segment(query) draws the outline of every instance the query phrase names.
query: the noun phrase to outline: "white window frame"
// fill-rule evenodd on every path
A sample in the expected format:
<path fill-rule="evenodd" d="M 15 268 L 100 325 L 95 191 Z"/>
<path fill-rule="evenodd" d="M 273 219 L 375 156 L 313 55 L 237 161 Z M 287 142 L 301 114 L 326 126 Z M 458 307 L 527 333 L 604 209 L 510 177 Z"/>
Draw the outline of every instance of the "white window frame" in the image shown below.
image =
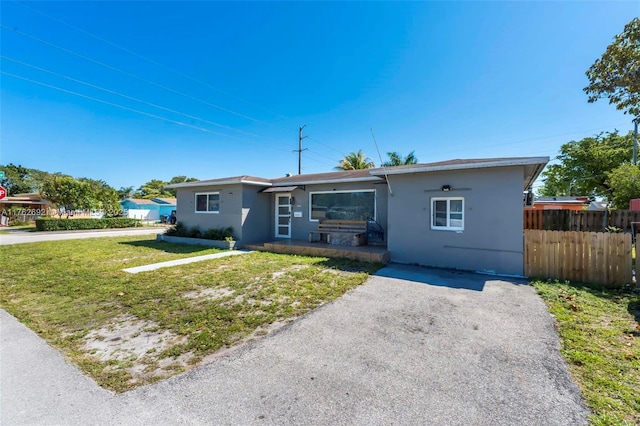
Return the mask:
<path fill-rule="evenodd" d="M 464 197 L 432 197 L 430 201 L 431 205 L 430 227 L 432 230 L 455 231 L 463 231 L 464 229 L 465 218 Z M 447 216 L 447 226 L 439 226 L 435 225 L 435 216 L 436 212 L 435 205 L 436 201 L 447 201 L 447 208 L 446 212 Z M 461 213 L 462 217 L 462 226 L 451 226 L 451 214 L 450 201 L 462 201 L 462 212 L 453 212 L 456 213 Z"/>
<path fill-rule="evenodd" d="M 374 192 L 374 220 L 377 220 L 377 195 L 375 189 L 363 189 L 361 190 L 347 190 L 325 191 L 317 191 L 309 192 L 309 209 L 308 216 L 310 222 L 319 222 L 319 219 L 312 219 L 312 195 L 316 194 L 339 193 L 345 193 L 368 192 Z"/>
<path fill-rule="evenodd" d="M 202 193 L 195 193 L 194 200 L 195 200 L 194 205 L 194 209 L 195 213 L 200 214 L 219 214 L 220 210 L 220 192 L 204 192 Z M 216 211 L 210 211 L 208 210 L 209 202 L 209 196 L 211 195 L 218 195 L 218 210 Z M 202 211 L 198 210 L 198 196 L 202 196 L 200 195 L 206 195 L 207 197 L 207 209 L 206 211 Z"/>

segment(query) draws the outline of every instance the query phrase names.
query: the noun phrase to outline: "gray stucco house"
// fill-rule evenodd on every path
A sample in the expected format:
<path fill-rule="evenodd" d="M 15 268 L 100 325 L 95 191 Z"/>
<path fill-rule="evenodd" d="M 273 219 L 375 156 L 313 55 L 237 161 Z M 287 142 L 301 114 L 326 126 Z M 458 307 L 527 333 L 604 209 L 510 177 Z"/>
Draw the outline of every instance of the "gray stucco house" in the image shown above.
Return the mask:
<path fill-rule="evenodd" d="M 456 160 L 383 168 L 314 174 L 306 174 L 270 179 L 244 175 L 171 185 L 167 187 L 177 189 L 177 219 L 188 226 L 198 226 L 202 229 L 232 226 L 239 245 L 283 239 L 307 240 L 309 232 L 317 229 L 318 221 L 323 218 L 342 219 L 374 219 L 384 231 L 384 239 L 392 262 L 519 275 L 523 275 L 523 191 L 527 192 L 548 161 L 548 156 Z"/>

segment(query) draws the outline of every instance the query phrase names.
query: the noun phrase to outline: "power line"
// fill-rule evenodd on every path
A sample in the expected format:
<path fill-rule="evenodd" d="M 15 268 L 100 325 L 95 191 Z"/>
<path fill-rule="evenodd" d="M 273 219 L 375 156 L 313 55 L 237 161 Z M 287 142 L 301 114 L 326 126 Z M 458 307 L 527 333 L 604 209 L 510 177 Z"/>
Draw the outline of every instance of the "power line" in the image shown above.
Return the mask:
<path fill-rule="evenodd" d="M 282 118 L 291 119 L 291 118 L 268 109 L 251 101 L 233 94 L 194 77 L 183 72 L 175 69 L 157 61 L 120 45 L 90 32 L 60 19 L 47 14 L 37 9 L 14 0 L 11 1 L 18 5 L 31 10 L 48 18 L 74 29 L 123 51 L 179 75 L 204 86 L 217 91 L 227 96 L 229 96 L 261 109 L 269 113 Z"/>
<path fill-rule="evenodd" d="M 246 119 L 258 123 L 284 130 L 281 126 L 276 126 L 273 124 L 223 107 L 179 91 L 155 82 L 124 70 L 113 66 L 67 48 L 35 36 L 4 24 L 0 24 L 0 28 L 6 29 L 24 37 L 29 38 L 38 42 L 57 49 L 72 55 L 135 79 L 160 88 L 167 91 L 201 103 L 217 109 Z M 316 142 L 343 155 L 344 153 L 334 148 L 315 139 L 310 139 Z"/>
<path fill-rule="evenodd" d="M 307 160 L 310 160 L 315 162 L 321 164 L 329 166 L 333 168 L 335 166 L 332 164 L 330 164 L 324 161 L 319 160 L 315 158 L 310 157 L 306 157 Z"/>
<path fill-rule="evenodd" d="M 88 31 L 84 29 L 69 23 L 61 19 L 57 18 L 31 6 L 12 0 L 13 3 L 30 10 L 91 37 L 141 59 L 165 69 L 204 86 L 217 91 L 223 94 L 240 100 L 276 116 L 290 120 L 292 120 L 292 118 L 274 111 L 240 96 L 235 95 L 185 73 L 132 50 Z M 311 140 L 344 156 L 344 152 L 340 151 L 329 145 L 323 143 L 314 138 L 308 137 Z M 284 130 L 286 128 L 272 123 L 264 122 L 266 124 Z"/>
<path fill-rule="evenodd" d="M 88 61 L 123 74 L 130 77 L 144 82 L 170 92 L 207 105 L 211 107 L 246 119 L 255 122 L 273 126 L 272 124 L 220 106 L 173 89 L 140 76 L 102 62 L 85 55 L 76 52 L 64 47 L 8 26 L 4 24 L 0 24 L 0 28 L 4 28 L 24 37 L 32 39 L 41 43 L 55 48 Z"/>
<path fill-rule="evenodd" d="M 334 157 L 330 157 L 326 155 L 316 151 L 310 148 L 306 148 L 308 149 L 308 152 L 313 153 L 320 156 L 324 158 L 332 161 L 336 161 Z"/>
<path fill-rule="evenodd" d="M 13 74 L 0 70 L 0 73 L 12 77 L 49 88 L 101 103 L 128 111 L 164 121 L 169 122 L 204 132 L 209 133 L 228 138 L 234 138 L 246 142 L 257 143 L 257 142 L 231 135 L 221 133 L 180 121 L 171 119 L 146 112 L 100 99 L 93 97 L 69 90 L 25 77 Z M 287 152 L 283 148 L 278 150 Z"/>
<path fill-rule="evenodd" d="M 115 95 L 160 109 L 186 117 L 230 130 L 256 137 L 261 137 L 261 136 L 215 122 L 199 117 L 188 114 L 137 98 L 109 89 L 99 86 L 52 71 L 8 57 L 0 54 L 0 58 L 6 60 L 28 67 L 62 78 Z"/>
<path fill-rule="evenodd" d="M 309 136 L 308 139 L 317 143 L 338 153 L 342 156 L 346 155 L 345 154 L 344 152 L 336 149 L 328 145 L 321 142 L 314 138 Z"/>

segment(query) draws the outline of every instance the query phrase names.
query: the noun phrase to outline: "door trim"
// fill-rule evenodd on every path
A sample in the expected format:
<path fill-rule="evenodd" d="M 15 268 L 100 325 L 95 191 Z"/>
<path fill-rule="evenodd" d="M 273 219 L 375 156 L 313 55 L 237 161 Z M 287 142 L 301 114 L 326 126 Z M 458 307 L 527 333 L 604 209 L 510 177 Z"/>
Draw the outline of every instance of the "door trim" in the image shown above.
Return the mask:
<path fill-rule="evenodd" d="M 282 238 L 291 239 L 291 215 L 292 211 L 291 206 L 291 193 L 276 193 L 275 196 L 275 238 Z M 279 229 L 285 225 L 280 225 L 280 220 L 279 219 L 284 217 L 288 217 L 288 231 L 286 235 L 280 234 Z M 288 214 L 280 214 L 280 207 L 284 207 L 284 205 L 279 205 L 280 199 L 285 197 L 288 198 L 288 203 L 285 205 L 288 206 Z"/>

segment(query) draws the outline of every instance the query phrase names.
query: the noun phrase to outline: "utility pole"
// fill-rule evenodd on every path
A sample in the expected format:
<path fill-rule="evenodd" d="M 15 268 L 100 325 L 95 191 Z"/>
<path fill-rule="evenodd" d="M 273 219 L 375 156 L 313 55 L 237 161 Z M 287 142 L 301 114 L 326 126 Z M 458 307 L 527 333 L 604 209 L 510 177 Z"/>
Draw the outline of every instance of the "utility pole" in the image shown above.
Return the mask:
<path fill-rule="evenodd" d="M 636 117 L 633 121 L 634 121 L 634 131 L 633 152 L 633 164 L 636 165 L 637 163 L 637 159 L 638 139 L 638 122 L 640 121 L 640 117 Z"/>
<path fill-rule="evenodd" d="M 299 132 L 298 149 L 293 151 L 298 153 L 298 174 L 301 174 L 301 163 L 302 155 L 301 157 L 302 152 L 307 150 L 307 148 L 303 149 L 302 148 L 302 140 L 308 136 L 302 136 L 302 132 L 303 130 L 306 126 L 306 124 L 299 127 Z"/>

